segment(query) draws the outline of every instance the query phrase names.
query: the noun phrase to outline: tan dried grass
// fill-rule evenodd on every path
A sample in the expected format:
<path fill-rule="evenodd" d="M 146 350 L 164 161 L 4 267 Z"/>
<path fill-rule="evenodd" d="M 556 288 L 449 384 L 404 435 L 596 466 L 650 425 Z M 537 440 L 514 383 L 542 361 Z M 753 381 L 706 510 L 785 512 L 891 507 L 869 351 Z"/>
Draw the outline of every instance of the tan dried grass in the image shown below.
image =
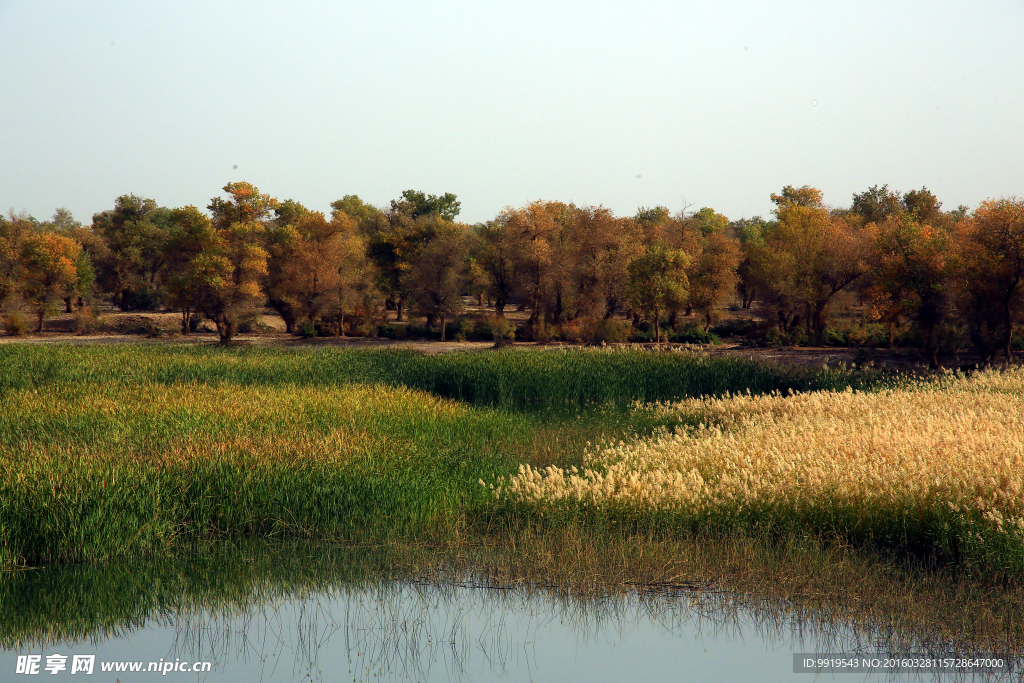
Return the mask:
<path fill-rule="evenodd" d="M 808 523 L 831 532 L 925 534 L 932 543 L 943 533 L 940 528 L 986 530 L 1021 548 L 1024 537 L 1024 369 L 978 373 L 969 377 L 952 373 L 934 382 L 914 381 L 873 393 L 852 391 L 694 399 L 657 407 L 662 412 L 698 416 L 702 423 L 697 429 L 676 433 L 663 432 L 639 443 L 603 445 L 585 455 L 583 469 L 521 466 L 518 474 L 495 486 L 495 496 L 536 505 L 574 505 L 645 512 L 674 512 L 697 518 L 739 518 Z"/>

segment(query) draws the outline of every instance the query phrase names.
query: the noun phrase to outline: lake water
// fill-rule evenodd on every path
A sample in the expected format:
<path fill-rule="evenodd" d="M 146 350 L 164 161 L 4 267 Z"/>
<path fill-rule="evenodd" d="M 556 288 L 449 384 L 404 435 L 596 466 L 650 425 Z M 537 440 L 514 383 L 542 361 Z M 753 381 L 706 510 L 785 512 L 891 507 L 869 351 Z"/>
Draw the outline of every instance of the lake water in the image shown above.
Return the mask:
<path fill-rule="evenodd" d="M 794 673 L 794 652 L 850 652 L 878 655 L 879 647 L 863 634 L 842 627 L 820 625 L 779 605 L 769 608 L 720 592 L 685 589 L 633 592 L 606 597 L 579 598 L 551 589 L 490 587 L 486 580 L 466 581 L 379 580 L 367 576 L 310 586 L 280 578 L 266 583 L 235 569 L 199 584 L 196 574 L 119 568 L 109 569 L 43 570 L 7 581 L 2 598 L 4 632 L 0 654 L 0 680 L 195 681 L 228 682 L 283 681 L 766 681 L 973 680 L 971 676 Z M 987 680 L 1019 680 L 1015 673 L 981 677 Z M 177 669 L 198 664 L 210 671 L 184 672 Z M 142 671 L 115 670 L 139 661 Z M 84 666 L 92 655 L 93 674 L 76 670 Z M 18 673 L 32 667 L 34 654 L 38 675 Z M 66 666 L 49 674 L 47 663 Z M 146 671 L 151 661 L 159 671 Z"/>

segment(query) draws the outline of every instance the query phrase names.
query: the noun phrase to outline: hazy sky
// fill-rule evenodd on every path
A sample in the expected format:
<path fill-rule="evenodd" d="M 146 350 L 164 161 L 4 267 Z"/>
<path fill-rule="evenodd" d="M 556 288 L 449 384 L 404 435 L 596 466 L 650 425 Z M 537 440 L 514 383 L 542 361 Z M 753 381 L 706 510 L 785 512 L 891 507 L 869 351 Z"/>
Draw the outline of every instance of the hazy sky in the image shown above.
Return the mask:
<path fill-rule="evenodd" d="M 980 3 L 662 2 L 488 2 L 297 2 L 0 0 L 0 205 L 47 218 L 62 205 L 84 222 L 128 192 L 153 198 L 165 206 L 206 205 L 227 181 L 248 180 L 269 194 L 327 212 L 330 202 L 350 193 L 381 206 L 407 189 L 457 193 L 467 222 L 491 219 L 504 207 L 543 198 L 606 206 L 623 215 L 650 204 L 711 206 L 732 218 L 770 213 L 769 194 L 786 184 L 819 186 L 830 204 L 849 205 L 852 193 L 882 182 L 902 191 L 927 185 L 949 207 L 1024 192 L 1024 1 Z"/>

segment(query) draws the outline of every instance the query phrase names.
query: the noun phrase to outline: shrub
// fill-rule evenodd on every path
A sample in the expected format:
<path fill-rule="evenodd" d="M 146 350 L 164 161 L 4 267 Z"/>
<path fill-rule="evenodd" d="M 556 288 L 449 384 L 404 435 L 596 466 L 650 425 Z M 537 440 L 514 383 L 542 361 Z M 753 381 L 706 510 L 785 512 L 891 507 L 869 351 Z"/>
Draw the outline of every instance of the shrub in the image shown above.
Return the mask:
<path fill-rule="evenodd" d="M 203 315 L 198 312 L 194 312 L 190 317 L 188 327 L 190 332 L 197 332 L 202 330 L 201 326 L 204 321 Z"/>
<path fill-rule="evenodd" d="M 737 318 L 726 321 L 716 326 L 711 328 L 711 332 L 719 337 L 741 336 L 745 336 L 758 333 L 758 326 L 753 320 L 745 318 Z"/>
<path fill-rule="evenodd" d="M 531 329 L 531 337 L 539 344 L 546 344 L 551 342 L 554 338 L 556 331 L 543 320 L 538 320 Z"/>
<path fill-rule="evenodd" d="M 401 325 L 384 324 L 379 326 L 376 333 L 377 337 L 385 339 L 404 339 L 407 335 L 407 331 L 405 326 Z"/>
<path fill-rule="evenodd" d="M 19 311 L 11 311 L 4 317 L 4 323 L 7 334 L 13 336 L 20 336 L 26 333 L 28 328 L 28 322 L 25 316 Z"/>
<path fill-rule="evenodd" d="M 511 344 L 515 340 L 516 332 L 515 326 L 506 318 L 497 316 L 487 319 L 486 324 L 493 340 L 496 346 Z"/>
<path fill-rule="evenodd" d="M 677 332 L 671 334 L 669 340 L 675 343 L 698 344 L 719 344 L 720 340 L 718 336 L 694 324 L 688 324 L 682 328 Z"/>
<path fill-rule="evenodd" d="M 101 319 L 96 313 L 95 309 L 85 306 L 75 312 L 74 323 L 74 331 L 80 334 L 89 334 L 95 332 L 99 327 L 101 323 Z"/>
<path fill-rule="evenodd" d="M 562 324 L 559 328 L 557 336 L 563 341 L 578 344 L 584 341 L 583 325 L 581 319 L 575 319 Z"/>
<path fill-rule="evenodd" d="M 636 343 L 653 343 L 656 338 L 654 331 L 650 326 L 645 323 L 641 323 L 641 325 L 636 326 L 631 329 L 628 338 L 629 341 Z M 644 329 L 645 326 L 649 329 Z"/>
<path fill-rule="evenodd" d="M 252 311 L 243 315 L 239 320 L 237 330 L 240 333 L 246 334 L 264 332 L 270 331 L 272 329 L 260 320 L 258 313 Z"/>
<path fill-rule="evenodd" d="M 162 291 L 150 288 L 147 288 L 136 292 L 132 292 L 121 299 L 120 304 L 121 311 L 156 311 L 162 308 L 166 297 Z"/>
<path fill-rule="evenodd" d="M 120 319 L 118 325 L 118 334 L 131 335 L 160 336 L 161 331 L 160 329 L 152 319 L 144 316 L 132 316 Z"/>
<path fill-rule="evenodd" d="M 590 318 L 584 320 L 582 334 L 584 340 L 591 343 L 621 343 L 626 341 L 628 333 L 627 326 L 623 320 L 616 318 Z"/>

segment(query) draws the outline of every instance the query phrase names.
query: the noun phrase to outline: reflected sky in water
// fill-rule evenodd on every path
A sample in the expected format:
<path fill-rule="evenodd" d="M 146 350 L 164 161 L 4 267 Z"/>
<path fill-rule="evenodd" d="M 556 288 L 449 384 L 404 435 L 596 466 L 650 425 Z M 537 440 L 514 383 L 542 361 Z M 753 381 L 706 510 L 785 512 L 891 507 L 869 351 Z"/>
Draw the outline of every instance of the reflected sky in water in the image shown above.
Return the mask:
<path fill-rule="evenodd" d="M 586 600 L 543 590 L 489 588 L 483 585 L 399 581 L 357 586 L 348 585 L 269 599 L 243 607 L 199 608 L 153 617 L 137 628 L 126 628 L 120 637 L 33 645 L 0 653 L 0 680 L 33 680 L 15 673 L 18 655 L 47 654 L 96 654 L 96 673 L 84 680 L 193 680 L 223 682 L 289 681 L 748 681 L 894 680 L 886 676 L 793 674 L 793 652 L 844 651 L 878 652 L 877 647 L 854 632 L 823 628 L 785 611 L 746 606 L 727 594 L 685 591 L 629 594 Z M 160 661 L 212 661 L 211 673 L 101 673 L 101 661 Z M 67 671 L 52 676 L 41 670 L 45 680 L 79 680 Z M 896 680 L 934 680 L 930 677 L 904 675 Z"/>

